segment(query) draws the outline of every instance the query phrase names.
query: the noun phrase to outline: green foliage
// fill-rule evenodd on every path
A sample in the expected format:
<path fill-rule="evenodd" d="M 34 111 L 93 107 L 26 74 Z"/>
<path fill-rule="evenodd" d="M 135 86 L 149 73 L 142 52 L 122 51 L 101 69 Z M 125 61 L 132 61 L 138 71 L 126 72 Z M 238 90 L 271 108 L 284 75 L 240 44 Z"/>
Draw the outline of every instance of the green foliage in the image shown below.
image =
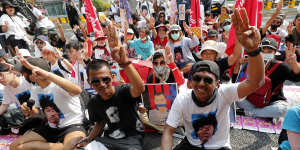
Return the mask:
<path fill-rule="evenodd" d="M 107 8 L 108 10 L 107 5 L 104 1 L 105 0 L 92 0 L 93 4 L 95 7 L 97 11 L 98 12 L 102 12 L 107 10 Z"/>

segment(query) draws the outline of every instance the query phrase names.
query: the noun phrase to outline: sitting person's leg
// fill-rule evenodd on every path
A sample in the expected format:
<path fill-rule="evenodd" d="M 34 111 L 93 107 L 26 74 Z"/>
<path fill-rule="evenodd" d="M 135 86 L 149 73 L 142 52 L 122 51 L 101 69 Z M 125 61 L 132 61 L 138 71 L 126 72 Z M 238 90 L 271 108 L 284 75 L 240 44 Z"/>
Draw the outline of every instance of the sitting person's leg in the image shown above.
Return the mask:
<path fill-rule="evenodd" d="M 255 117 L 270 118 L 274 118 L 283 117 L 285 114 L 286 113 L 288 104 L 287 103 L 285 100 L 279 100 L 271 103 L 267 106 L 262 108 L 257 108 L 247 100 L 244 100 L 236 103 L 240 108 L 244 109 L 245 115 Z"/>
<path fill-rule="evenodd" d="M 48 143 L 47 140 L 37 133 L 33 131 L 29 131 L 22 136 L 17 139 L 11 144 L 10 145 L 10 150 L 30 150 L 34 149 L 45 150 L 62 150 L 63 148 L 63 144 L 61 143 Z"/>
<path fill-rule="evenodd" d="M 63 143 L 64 147 L 64 150 L 72 150 L 76 147 L 73 146 L 80 140 L 85 137 L 86 137 L 86 135 L 83 128 L 82 129 L 82 130 L 78 128 L 78 130 L 74 129 L 76 130 L 72 129 L 75 131 L 70 132 L 65 135 Z"/>

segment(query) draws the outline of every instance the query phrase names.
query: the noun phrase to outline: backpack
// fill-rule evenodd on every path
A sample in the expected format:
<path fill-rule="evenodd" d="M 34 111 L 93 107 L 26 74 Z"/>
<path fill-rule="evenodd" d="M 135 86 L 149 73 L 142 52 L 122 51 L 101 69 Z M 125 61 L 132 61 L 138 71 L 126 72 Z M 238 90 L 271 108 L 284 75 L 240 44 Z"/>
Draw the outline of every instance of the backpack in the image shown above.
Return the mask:
<path fill-rule="evenodd" d="M 279 90 L 281 86 L 282 88 L 283 83 L 279 84 L 272 92 L 272 82 L 270 78 L 269 77 L 272 72 L 276 70 L 279 65 L 281 64 L 281 61 L 279 61 L 273 65 L 269 70 L 266 70 L 265 81 L 264 85 L 259 88 L 253 93 L 247 96 L 247 100 L 258 108 L 262 108 L 266 106 L 270 103 L 271 96 L 278 92 L 278 88 Z"/>

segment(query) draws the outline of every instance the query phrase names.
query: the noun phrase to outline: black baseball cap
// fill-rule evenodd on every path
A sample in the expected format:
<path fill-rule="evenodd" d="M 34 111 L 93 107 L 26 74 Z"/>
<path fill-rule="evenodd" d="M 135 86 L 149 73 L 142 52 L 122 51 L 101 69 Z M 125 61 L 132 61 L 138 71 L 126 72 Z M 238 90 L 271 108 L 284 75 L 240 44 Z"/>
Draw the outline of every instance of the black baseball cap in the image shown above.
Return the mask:
<path fill-rule="evenodd" d="M 220 72 L 219 66 L 214 62 L 213 61 L 203 60 L 204 61 L 200 61 L 194 64 L 193 65 L 189 73 L 189 77 L 188 75 L 189 80 L 190 80 L 194 73 L 199 72 L 206 71 L 215 75 L 216 79 L 219 80 Z"/>
<path fill-rule="evenodd" d="M 27 58 L 26 60 L 32 65 L 40 68 L 46 71 L 50 72 L 50 70 L 51 70 L 49 65 L 44 59 L 40 58 Z M 14 70 L 22 73 L 25 72 L 32 72 L 26 68 L 26 67 L 19 63 L 18 63 L 14 65 Z"/>
<path fill-rule="evenodd" d="M 278 45 L 276 40 L 273 38 L 264 38 L 261 43 L 261 48 L 268 47 L 274 50 L 277 50 L 277 45 Z"/>

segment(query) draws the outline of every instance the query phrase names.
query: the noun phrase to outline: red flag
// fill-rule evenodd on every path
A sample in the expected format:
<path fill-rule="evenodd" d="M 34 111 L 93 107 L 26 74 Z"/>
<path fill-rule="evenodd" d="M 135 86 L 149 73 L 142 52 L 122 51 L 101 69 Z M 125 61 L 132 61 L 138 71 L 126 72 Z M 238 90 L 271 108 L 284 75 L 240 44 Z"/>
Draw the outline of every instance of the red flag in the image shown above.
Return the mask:
<path fill-rule="evenodd" d="M 94 8 L 91 0 L 83 0 L 85 1 L 84 4 L 85 9 L 86 13 L 86 19 L 88 31 L 88 33 L 91 33 L 92 32 L 100 34 L 104 36 L 104 34 L 97 16 L 96 12 Z"/>
<path fill-rule="evenodd" d="M 200 4 L 199 0 L 191 0 L 191 10 L 190 8 L 191 12 L 190 23 L 190 27 L 200 27 L 201 16 L 200 15 Z"/>
<path fill-rule="evenodd" d="M 247 12 L 249 20 L 249 24 L 252 26 L 260 27 L 262 19 L 262 13 L 263 5 L 262 0 L 237 0 L 235 6 L 235 8 L 245 8 Z M 234 48 L 236 39 L 234 30 L 232 25 L 232 27 L 229 33 L 229 37 L 227 45 L 226 53 L 229 57 L 233 52 Z"/>

